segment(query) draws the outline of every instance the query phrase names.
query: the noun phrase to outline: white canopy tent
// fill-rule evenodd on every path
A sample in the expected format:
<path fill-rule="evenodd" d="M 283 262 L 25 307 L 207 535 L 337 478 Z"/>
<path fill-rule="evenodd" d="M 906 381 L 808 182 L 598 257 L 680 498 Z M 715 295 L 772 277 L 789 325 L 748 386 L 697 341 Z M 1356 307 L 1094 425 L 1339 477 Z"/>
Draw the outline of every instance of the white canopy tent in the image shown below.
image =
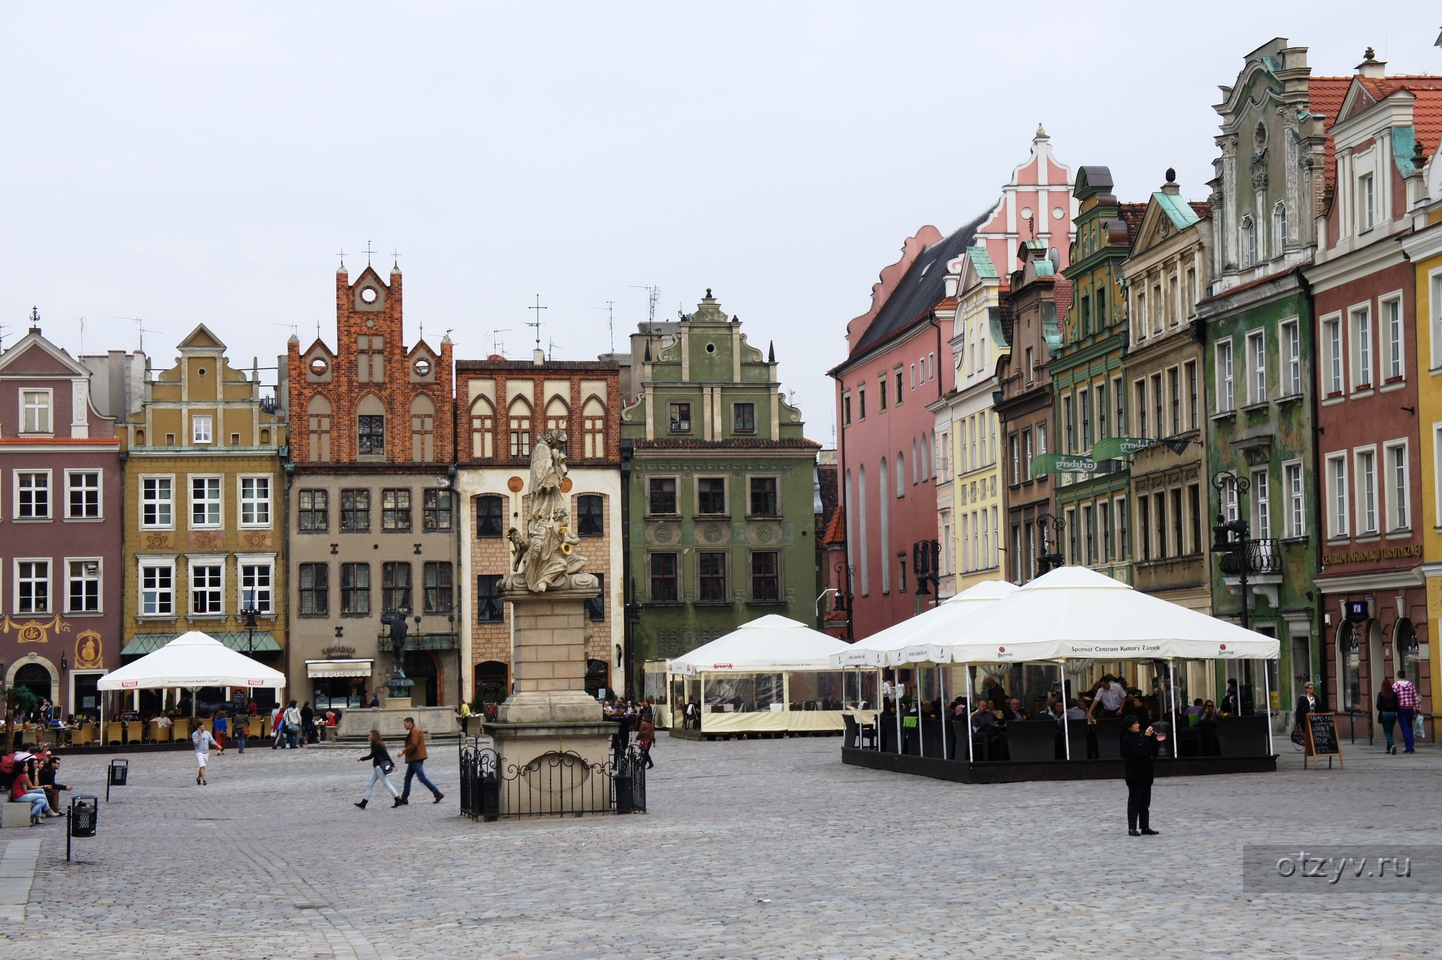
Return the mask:
<path fill-rule="evenodd" d="M 954 638 L 967 629 L 971 621 L 987 610 L 997 601 L 1015 594 L 1019 588 L 1005 581 L 993 580 L 980 583 L 905 621 L 882 630 L 850 646 L 832 658 L 833 665 L 838 667 L 887 666 L 931 661 L 930 645 Z"/>
<path fill-rule="evenodd" d="M 701 730 L 706 733 L 839 731 L 844 727 L 838 700 L 836 709 L 821 709 L 831 701 L 831 691 L 839 692 L 841 675 L 832 658 L 849 648 L 844 642 L 780 615 L 767 615 L 745 624 L 723 636 L 668 662 L 668 675 L 684 678 L 688 699 L 697 699 L 702 705 Z"/>
<path fill-rule="evenodd" d="M 106 691 L 177 687 L 183 688 L 232 687 L 280 689 L 287 685 L 284 674 L 264 665 L 199 631 L 192 631 L 175 638 L 158 650 L 103 676 L 97 683 L 98 690 Z M 101 730 L 104 730 L 104 697 L 101 697 Z"/>

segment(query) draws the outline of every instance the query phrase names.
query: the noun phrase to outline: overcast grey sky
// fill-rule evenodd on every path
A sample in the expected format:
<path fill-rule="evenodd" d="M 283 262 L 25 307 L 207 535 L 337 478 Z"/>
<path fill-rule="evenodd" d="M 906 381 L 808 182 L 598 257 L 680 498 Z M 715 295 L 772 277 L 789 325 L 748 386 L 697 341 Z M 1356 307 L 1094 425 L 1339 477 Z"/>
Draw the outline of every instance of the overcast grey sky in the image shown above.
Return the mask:
<path fill-rule="evenodd" d="M 1110 165 L 1122 200 L 1143 200 L 1173 165 L 1187 197 L 1206 196 L 1219 85 L 1233 82 L 1246 53 L 1279 34 L 1309 48 L 1314 75 L 1349 74 L 1371 43 L 1393 72 L 1442 73 L 1441 10 L 1416 3 L 960 3 L 482 4 L 468 3 L 24 4 L 0 2 L 0 322 L 7 340 L 23 332 L 31 305 L 39 306 L 46 335 L 72 351 L 92 352 L 137 346 L 137 316 L 158 368 L 170 364 L 178 338 L 203 321 L 228 343 L 233 362 L 273 364 L 294 323 L 308 344 L 317 330 L 333 344 L 335 255 L 343 248 L 354 278 L 370 240 L 384 269 L 400 250 L 409 341 L 421 323 L 433 345 L 451 327 L 458 358 L 484 358 L 499 327 L 508 356 L 529 356 L 528 306 L 541 294 L 544 331 L 558 358 L 589 359 L 609 347 L 604 303 L 614 301 L 617 344 L 646 314 L 645 283 L 660 286 L 660 318 L 691 308 L 709 286 L 760 347 L 774 339 L 784 386 L 795 391 L 813 439 L 832 445 L 832 390 L 824 371 L 844 356 L 844 323 L 868 309 L 870 287 L 907 237 L 928 222 L 947 232 L 991 205 L 1043 121 L 1061 163 Z"/>

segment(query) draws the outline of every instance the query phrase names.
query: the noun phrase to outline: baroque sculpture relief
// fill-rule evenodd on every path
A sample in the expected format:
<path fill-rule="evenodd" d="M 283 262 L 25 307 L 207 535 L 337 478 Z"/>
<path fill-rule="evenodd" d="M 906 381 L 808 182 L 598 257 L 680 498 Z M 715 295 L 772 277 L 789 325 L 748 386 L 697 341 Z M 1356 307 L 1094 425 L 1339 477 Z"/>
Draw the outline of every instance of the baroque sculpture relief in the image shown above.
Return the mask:
<path fill-rule="evenodd" d="M 599 589 L 599 583 L 594 575 L 583 572 L 588 561 L 573 551 L 580 541 L 569 529 L 569 513 L 563 488 L 568 472 L 564 432 L 557 430 L 545 434 L 533 449 L 529 481 L 529 499 L 527 529 L 524 536 L 513 526 L 507 534 L 513 549 L 513 571 L 502 583 L 502 591 L 540 593 L 550 589 Z"/>

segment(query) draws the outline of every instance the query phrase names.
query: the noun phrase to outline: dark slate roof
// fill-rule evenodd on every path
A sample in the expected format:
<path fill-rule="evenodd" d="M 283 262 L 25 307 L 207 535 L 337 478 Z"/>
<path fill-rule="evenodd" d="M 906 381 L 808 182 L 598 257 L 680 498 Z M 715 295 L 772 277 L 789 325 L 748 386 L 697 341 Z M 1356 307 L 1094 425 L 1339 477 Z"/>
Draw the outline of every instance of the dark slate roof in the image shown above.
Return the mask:
<path fill-rule="evenodd" d="M 1127 227 L 1129 245 L 1134 245 L 1144 218 L 1148 203 L 1119 203 L 1119 212 Z"/>
<path fill-rule="evenodd" d="M 946 263 L 965 253 L 972 244 L 977 231 L 992 214 L 987 211 L 921 253 L 887 300 L 859 342 L 850 352 L 855 356 L 888 339 L 922 317 L 945 296 Z"/>
<path fill-rule="evenodd" d="M 679 449 L 710 450 L 760 448 L 821 449 L 820 443 L 806 439 L 790 439 L 772 440 L 766 439 L 732 438 L 715 441 L 690 438 L 660 438 L 652 440 L 635 440 L 633 449 Z"/>

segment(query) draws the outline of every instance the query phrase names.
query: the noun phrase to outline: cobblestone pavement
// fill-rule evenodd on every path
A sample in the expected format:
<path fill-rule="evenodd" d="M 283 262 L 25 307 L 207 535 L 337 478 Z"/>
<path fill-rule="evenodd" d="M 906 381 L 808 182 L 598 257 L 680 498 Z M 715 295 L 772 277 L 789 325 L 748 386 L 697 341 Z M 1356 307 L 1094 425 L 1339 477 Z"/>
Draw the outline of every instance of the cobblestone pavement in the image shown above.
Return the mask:
<path fill-rule="evenodd" d="M 1240 882 L 1241 843 L 1437 842 L 1442 810 L 1442 750 L 1429 744 L 1413 757 L 1382 756 L 1379 748 L 1345 745 L 1346 769 L 1305 771 L 1285 740 L 1281 773 L 1157 781 L 1153 808 L 1158 837 L 1128 838 L 1121 782 L 966 786 L 841 765 L 838 739 L 697 743 L 662 736 L 649 784 L 649 815 L 477 824 L 456 814 L 454 747 L 437 745 L 426 767 L 449 798 L 433 806 L 424 791 L 396 811 L 381 790 L 368 811 L 354 809 L 369 771 L 352 748 L 212 755 L 209 787 L 196 787 L 190 753 L 135 755 L 128 784 L 101 805 L 98 838 L 75 840 L 75 862 L 66 864 L 62 821 L 0 833 L 0 851 L 42 838 L 24 919 L 0 928 L 5 955 L 134 958 L 677 957 L 1067 957 L 1116 952 L 1163 957 L 1358 957 L 1436 955 L 1431 894 L 1243 895 Z M 106 758 L 70 753 L 65 776 L 79 791 L 103 796 Z"/>

